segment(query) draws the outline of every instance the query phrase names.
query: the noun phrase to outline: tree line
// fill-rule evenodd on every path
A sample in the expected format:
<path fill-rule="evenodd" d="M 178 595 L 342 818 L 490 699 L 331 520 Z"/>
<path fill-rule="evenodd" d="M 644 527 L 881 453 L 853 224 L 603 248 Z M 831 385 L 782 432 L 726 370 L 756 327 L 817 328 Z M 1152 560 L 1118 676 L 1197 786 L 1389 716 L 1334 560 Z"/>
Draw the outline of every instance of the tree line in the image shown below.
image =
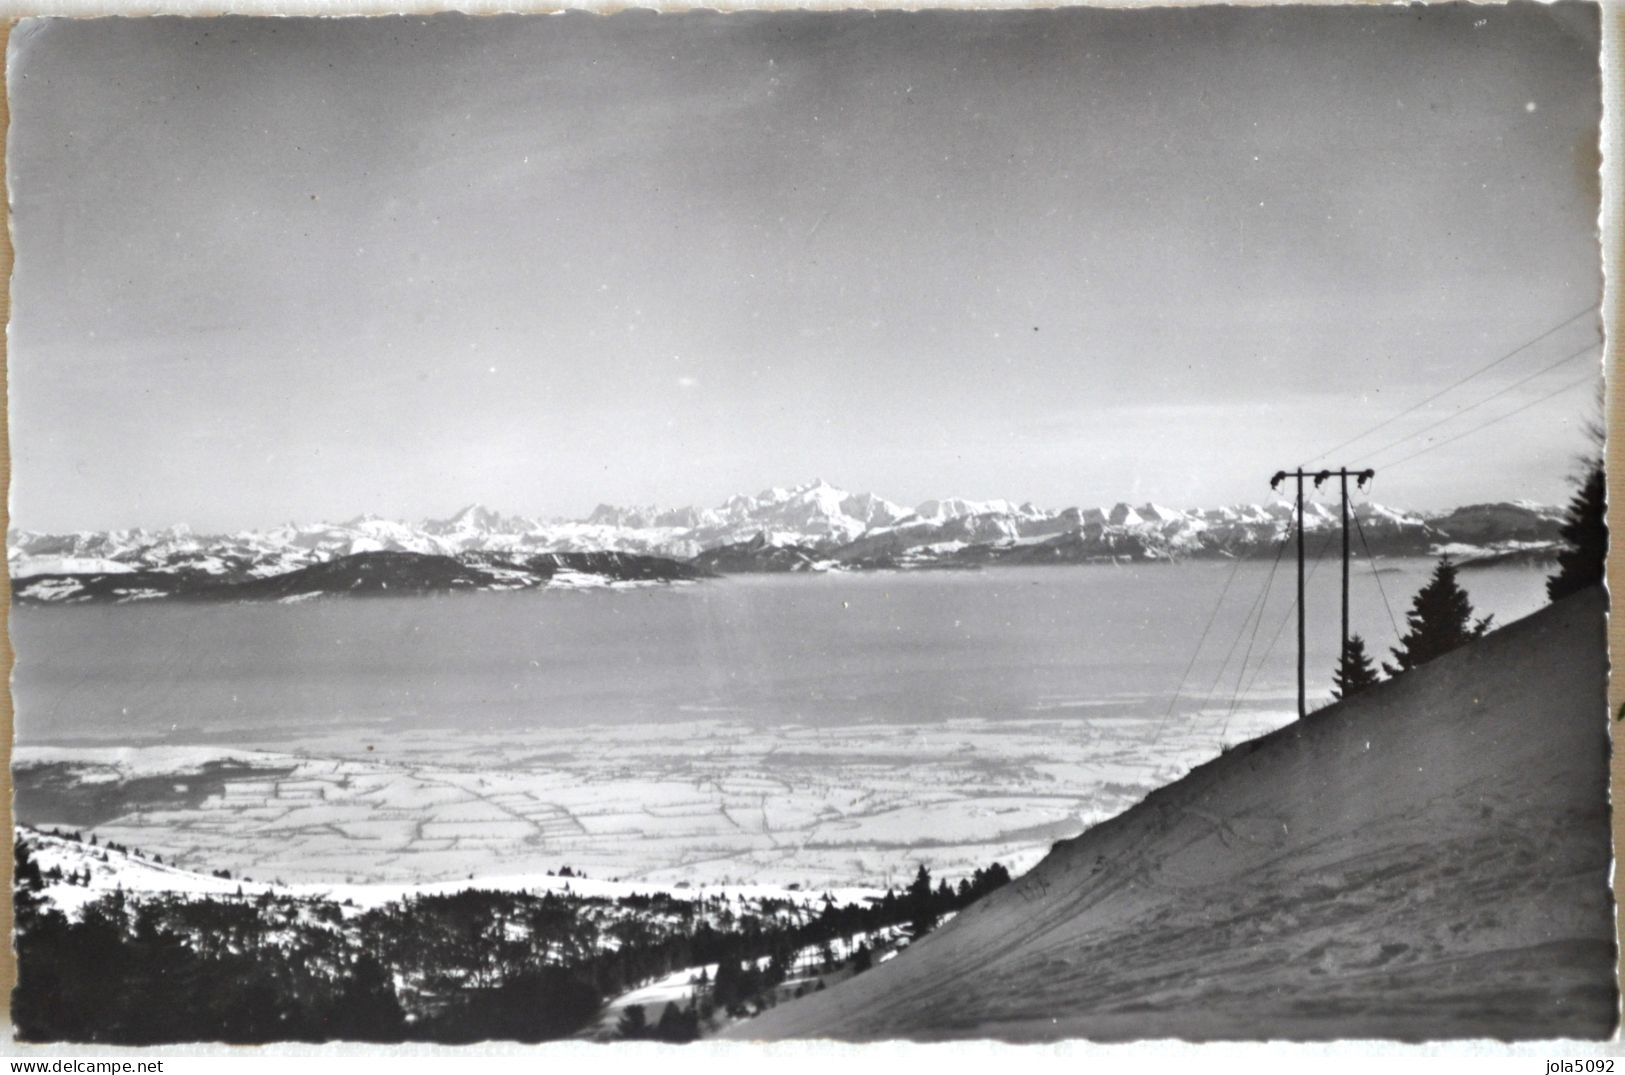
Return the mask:
<path fill-rule="evenodd" d="M 846 960 L 836 960 L 831 942 L 838 937 L 872 936 L 887 927 L 902 926 L 911 942 L 932 931 L 943 917 L 962 909 L 1012 880 L 1007 868 L 997 862 L 952 885 L 943 880 L 933 885 L 929 868 L 920 863 L 911 884 L 900 894 L 890 890 L 873 904 L 839 906 L 827 899 L 818 917 L 801 929 L 770 942 L 765 958 L 736 936 L 718 938 L 714 958 L 698 961 L 717 964 L 714 978 L 702 970 L 688 1005 L 669 1001 L 653 1024 L 642 1005 L 628 1005 L 616 1026 L 619 1037 L 681 1043 L 693 1040 L 721 1014 L 737 1019 L 777 1003 L 778 990 L 795 974 L 797 953 L 812 948 L 816 953 L 814 977 L 805 981 L 796 995 L 825 988 L 824 975 L 836 973 L 860 974 L 874 966 L 875 946 L 867 941 L 859 942 Z"/>
<path fill-rule="evenodd" d="M 718 970 L 688 1014 L 680 1011 L 667 1023 L 666 1040 L 690 1040 L 705 1022 L 765 1007 L 789 974 L 797 952 L 810 948 L 831 951 L 833 941 L 905 926 L 912 934 L 1010 879 L 997 863 L 955 886 L 933 884 L 922 866 L 911 889 L 859 903 L 838 904 L 828 897 L 818 910 L 775 897 L 734 903 L 646 892 L 613 899 L 558 891 L 532 893 L 470 889 L 447 895 L 419 895 L 368 909 L 270 892 L 235 897 L 111 892 L 67 916 L 45 896 L 50 871 L 42 871 L 25 836 L 14 842 L 16 944 L 19 976 L 11 1010 L 18 1039 L 137 1045 L 187 1041 L 255 1042 L 349 1040 L 371 1042 L 543 1041 L 573 1035 L 592 1024 L 607 999 L 680 969 L 717 964 Z M 853 963 L 871 958 L 860 946 Z"/>
<path fill-rule="evenodd" d="M 1391 678 L 1436 659 L 1486 634 L 1494 617 L 1475 619 L 1473 606 L 1457 579 L 1457 567 L 1447 555 L 1440 558 L 1430 579 L 1415 596 L 1406 617 L 1407 629 L 1392 652 L 1393 663 L 1383 662 L 1381 671 Z M 1602 583 L 1605 571 L 1607 542 L 1605 473 L 1600 459 L 1588 464 L 1566 509 L 1556 570 L 1546 581 L 1548 599 L 1555 602 Z M 1333 676 L 1333 699 L 1346 699 L 1369 689 L 1381 680 L 1361 637 L 1356 633 L 1350 637 Z"/>

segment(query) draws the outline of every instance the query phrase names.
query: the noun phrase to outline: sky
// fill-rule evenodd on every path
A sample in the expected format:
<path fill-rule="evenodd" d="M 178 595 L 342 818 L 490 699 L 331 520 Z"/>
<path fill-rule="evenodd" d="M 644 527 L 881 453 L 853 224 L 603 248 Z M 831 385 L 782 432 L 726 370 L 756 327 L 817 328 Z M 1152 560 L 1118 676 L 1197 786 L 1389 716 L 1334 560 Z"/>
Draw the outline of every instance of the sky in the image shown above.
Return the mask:
<path fill-rule="evenodd" d="M 1410 509 L 1514 498 L 1563 501 L 1597 403 L 1598 197 L 1597 15 L 1583 5 L 987 12 L 279 19 L 29 20 L 11 35 L 10 181 L 17 255 L 10 343 L 13 526 L 50 530 L 186 524 L 216 530 L 357 515 L 443 516 L 472 501 L 540 517 L 584 515 L 598 503 L 696 505 L 816 477 L 911 504 L 930 497 L 1008 498 L 1055 506 L 1134 500 L 1197 507 L 1268 498 L 1268 476 L 1305 461 L 1377 467 L 1376 499 Z"/>

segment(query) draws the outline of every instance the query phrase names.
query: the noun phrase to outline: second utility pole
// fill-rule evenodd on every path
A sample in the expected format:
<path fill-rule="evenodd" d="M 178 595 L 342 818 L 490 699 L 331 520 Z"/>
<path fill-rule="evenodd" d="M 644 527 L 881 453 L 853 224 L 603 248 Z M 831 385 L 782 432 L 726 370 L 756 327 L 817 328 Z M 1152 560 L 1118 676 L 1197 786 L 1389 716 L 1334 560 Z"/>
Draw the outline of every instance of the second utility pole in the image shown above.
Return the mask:
<path fill-rule="evenodd" d="M 1336 471 L 1323 471 L 1315 475 L 1314 482 L 1317 489 L 1328 478 L 1335 475 L 1341 480 L 1341 507 L 1342 515 L 1341 640 L 1339 667 L 1347 656 L 1350 636 L 1349 621 L 1350 536 L 1349 531 L 1351 513 L 1347 482 L 1350 477 L 1356 478 L 1358 487 L 1363 488 L 1368 481 L 1374 478 L 1374 470 L 1370 469 L 1356 472 L 1341 467 Z"/>

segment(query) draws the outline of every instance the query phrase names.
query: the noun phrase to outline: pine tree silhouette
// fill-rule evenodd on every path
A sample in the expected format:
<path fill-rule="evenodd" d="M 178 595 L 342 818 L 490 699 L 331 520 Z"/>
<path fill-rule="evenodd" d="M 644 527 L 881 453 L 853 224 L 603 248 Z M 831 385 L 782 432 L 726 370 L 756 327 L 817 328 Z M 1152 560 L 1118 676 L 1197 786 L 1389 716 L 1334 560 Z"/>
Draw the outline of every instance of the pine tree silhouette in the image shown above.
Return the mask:
<path fill-rule="evenodd" d="M 1366 652 L 1364 641 L 1358 634 L 1350 635 L 1347 647 L 1333 678 L 1334 686 L 1332 694 L 1335 699 L 1342 700 L 1349 698 L 1365 690 L 1379 682 L 1379 677 Z"/>
<path fill-rule="evenodd" d="M 1456 568 L 1447 555 L 1440 559 L 1430 580 L 1417 594 L 1407 618 L 1409 629 L 1393 652 L 1397 666 L 1384 662 L 1383 669 L 1391 677 L 1424 664 L 1483 635 L 1489 629 L 1493 616 L 1475 621 L 1468 595 L 1458 586 Z"/>
<path fill-rule="evenodd" d="M 938 916 L 933 903 L 931 876 L 923 862 L 918 868 L 915 879 L 908 888 L 907 893 L 911 914 L 911 934 L 916 940 L 933 930 Z"/>
<path fill-rule="evenodd" d="M 617 1031 L 622 1039 L 634 1040 L 646 1037 L 649 1031 L 646 1012 L 642 1005 L 633 1004 L 628 1006 L 623 1010 L 617 1025 Z"/>
<path fill-rule="evenodd" d="M 691 1022 L 689 1015 L 685 1013 L 678 1002 L 674 1000 L 667 1004 L 656 1026 L 654 1037 L 661 1041 L 677 1044 L 693 1041 L 697 1034 L 697 1018 Z"/>
<path fill-rule="evenodd" d="M 1593 463 L 1568 507 L 1561 535 L 1567 547 L 1558 555 L 1558 571 L 1547 580 L 1547 592 L 1550 600 L 1557 601 L 1603 581 L 1608 540 L 1606 517 L 1606 489 L 1604 471 L 1601 463 Z"/>

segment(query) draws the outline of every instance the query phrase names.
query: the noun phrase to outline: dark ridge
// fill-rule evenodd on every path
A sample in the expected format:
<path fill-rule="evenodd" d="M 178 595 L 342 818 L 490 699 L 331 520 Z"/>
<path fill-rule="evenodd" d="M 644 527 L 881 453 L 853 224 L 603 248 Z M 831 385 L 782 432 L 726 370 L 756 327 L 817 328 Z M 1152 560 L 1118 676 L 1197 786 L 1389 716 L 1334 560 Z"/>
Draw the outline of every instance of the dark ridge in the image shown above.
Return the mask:
<path fill-rule="evenodd" d="M 703 551 L 694 559 L 693 564 L 703 570 L 725 574 L 758 573 L 777 573 L 809 571 L 820 558 L 816 550 L 801 544 L 776 545 L 769 542 L 765 534 L 760 534 L 748 541 L 720 546 Z"/>
<path fill-rule="evenodd" d="M 183 595 L 200 600 L 276 600 L 313 593 L 364 596 L 433 594 L 480 588 L 495 581 L 491 574 L 465 565 L 448 556 L 386 551 L 352 554 L 267 578 L 203 586 Z"/>
<path fill-rule="evenodd" d="M 601 576 L 614 581 L 681 581 L 713 577 L 705 568 L 664 558 L 615 552 L 547 553 L 516 562 L 494 554 L 473 553 L 458 557 L 398 551 L 374 551 L 343 556 L 266 578 L 234 579 L 156 571 L 108 574 L 65 574 L 32 576 L 13 582 L 13 602 L 25 605 L 49 605 L 128 602 L 146 599 L 177 599 L 215 602 L 280 600 L 311 595 L 358 596 L 420 596 L 493 589 L 522 589 L 543 586 L 562 569 Z M 59 595 L 64 586 L 78 587 L 72 594 Z"/>
<path fill-rule="evenodd" d="M 195 808 L 210 797 L 221 794 L 232 782 L 252 782 L 284 778 L 292 774 L 293 767 L 258 766 L 233 760 L 208 761 L 194 772 L 120 778 L 116 769 L 103 770 L 115 779 L 88 780 L 85 772 L 101 767 L 64 762 L 16 766 L 12 772 L 16 815 L 21 824 L 59 824 L 94 827 L 138 811 Z"/>
<path fill-rule="evenodd" d="M 661 557 L 613 551 L 559 552 L 539 554 L 521 562 L 524 569 L 546 580 L 562 569 L 588 574 L 602 575 L 615 581 L 669 581 L 694 580 L 714 576 L 702 566 Z"/>

